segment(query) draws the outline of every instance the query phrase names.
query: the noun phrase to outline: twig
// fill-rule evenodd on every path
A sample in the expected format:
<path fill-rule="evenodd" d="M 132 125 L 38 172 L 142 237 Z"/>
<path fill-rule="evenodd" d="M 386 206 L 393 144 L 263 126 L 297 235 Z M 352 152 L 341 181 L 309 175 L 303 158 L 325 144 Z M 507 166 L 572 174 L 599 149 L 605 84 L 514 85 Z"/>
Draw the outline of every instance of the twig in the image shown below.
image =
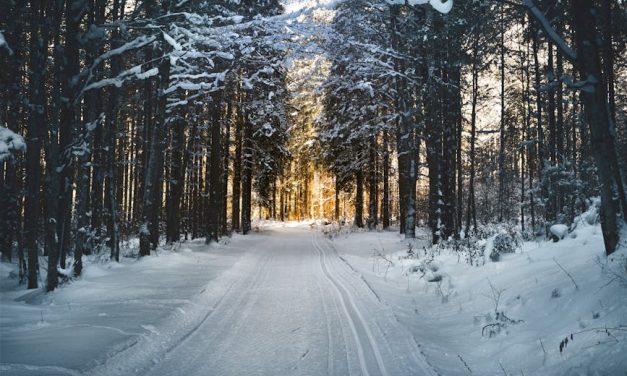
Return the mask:
<path fill-rule="evenodd" d="M 458 356 L 460 360 L 472 375 L 473 372 L 472 371 L 466 362 L 459 353 Z"/>
<path fill-rule="evenodd" d="M 506 289 L 499 289 L 494 286 L 491 282 L 489 278 L 488 277 L 488 282 L 491 289 L 492 296 L 485 294 L 482 295 L 492 300 L 495 307 L 495 314 L 499 313 L 498 312 L 498 307 L 500 302 L 501 296 Z"/>
<path fill-rule="evenodd" d="M 482 329 L 482 336 L 486 335 L 485 334 L 485 330 L 488 328 L 492 327 L 496 327 L 501 328 L 505 325 L 500 322 L 496 322 L 498 323 L 492 323 L 485 325 Z"/>
<path fill-rule="evenodd" d="M 508 376 L 508 374 L 504 368 L 501 362 L 500 363 L 500 359 L 498 362 L 500 367 L 503 372 L 505 376 Z"/>
<path fill-rule="evenodd" d="M 619 281 L 619 285 L 620 284 L 627 286 L 627 276 L 620 274 L 608 266 L 607 263 L 602 263 L 599 257 L 595 258 L 595 262 L 601 269 L 605 273 L 609 275 L 608 282 L 606 283 L 597 290 L 597 292 L 616 281 Z M 625 271 L 627 271 L 627 261 L 625 264 Z"/>
<path fill-rule="evenodd" d="M 387 279 L 387 274 L 391 266 L 392 267 L 394 265 L 393 262 L 384 255 L 382 253 L 378 252 L 376 250 L 374 251 L 378 253 L 375 254 L 375 257 L 379 257 L 385 261 L 387 266 L 385 271 L 384 278 Z"/>
<path fill-rule="evenodd" d="M 553 257 L 553 260 L 558 266 L 571 280 L 575 286 L 576 290 L 579 290 L 579 288 L 577 284 L 571 274 L 563 268 L 561 264 Z"/>
<path fill-rule="evenodd" d="M 539 338 L 539 339 L 541 346 L 541 347 L 543 351 L 543 366 L 544 366 L 546 362 L 546 358 L 547 354 L 546 350 L 544 346 L 541 338 Z"/>

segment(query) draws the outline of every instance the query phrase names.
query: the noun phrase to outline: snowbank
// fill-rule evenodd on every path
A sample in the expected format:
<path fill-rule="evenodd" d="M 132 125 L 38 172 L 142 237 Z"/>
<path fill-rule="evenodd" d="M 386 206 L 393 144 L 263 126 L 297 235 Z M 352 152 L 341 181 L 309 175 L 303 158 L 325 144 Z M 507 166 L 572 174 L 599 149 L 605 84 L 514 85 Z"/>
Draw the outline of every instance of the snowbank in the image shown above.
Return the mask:
<path fill-rule="evenodd" d="M 571 235 L 558 242 L 524 242 L 515 252 L 495 262 L 471 266 L 453 249 L 430 248 L 427 233 L 410 247 L 395 232 L 375 232 L 340 235 L 328 241 L 394 311 L 399 321 L 408 327 L 430 362 L 442 375 L 496 375 L 511 374 L 540 375 L 622 375 L 627 368 L 627 253 L 626 246 L 609 258 L 605 257 L 600 226 L 590 219 L 591 212 L 580 217 Z"/>
<path fill-rule="evenodd" d="M 212 301 L 214 297 L 206 285 L 230 268 L 245 252 L 244 248 L 221 244 L 208 247 L 200 240 L 180 244 L 174 250 L 160 249 L 156 255 L 139 259 L 135 257 L 122 257 L 121 262 L 98 263 L 94 258 L 86 258 L 82 276 L 46 295 L 42 289 L 28 290 L 17 282 L 16 264 L 0 263 L 0 375 L 63 375 L 90 374 L 92 369 L 126 348 L 132 347 L 151 336 L 166 323 L 174 325 L 196 320 L 196 315 L 205 312 L 205 303 L 198 303 L 203 300 Z M 247 247 L 254 238 L 241 244 Z"/>

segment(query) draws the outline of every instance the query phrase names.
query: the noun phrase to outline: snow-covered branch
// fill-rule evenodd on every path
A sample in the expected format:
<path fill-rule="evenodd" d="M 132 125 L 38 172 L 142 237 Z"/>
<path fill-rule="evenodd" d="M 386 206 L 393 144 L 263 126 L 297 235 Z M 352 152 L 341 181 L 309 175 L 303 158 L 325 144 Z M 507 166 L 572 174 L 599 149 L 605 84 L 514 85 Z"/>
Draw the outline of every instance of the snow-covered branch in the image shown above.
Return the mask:
<path fill-rule="evenodd" d="M 445 14 L 450 12 L 453 6 L 453 0 L 447 0 L 443 1 L 439 0 L 386 0 L 387 3 L 393 5 L 402 5 L 406 4 L 411 5 L 421 5 L 428 4 L 432 6 L 436 10 L 441 13 Z"/>
<path fill-rule="evenodd" d="M 9 129 L 2 126 L 0 126 L 0 162 L 3 162 L 12 158 L 13 154 L 26 151 L 26 145 L 24 141 L 23 137 Z"/>
<path fill-rule="evenodd" d="M 12 49 L 11 49 L 3 35 L 1 31 L 0 34 L 0 49 L 2 48 L 6 49 L 9 55 L 12 55 L 13 53 Z"/>
<path fill-rule="evenodd" d="M 569 46 L 567 44 L 564 40 L 555 30 L 551 25 L 549 21 L 544 14 L 535 4 L 533 0 L 522 0 L 523 5 L 539 23 L 544 31 L 547 35 L 570 61 L 574 62 L 577 58 L 576 52 Z"/>

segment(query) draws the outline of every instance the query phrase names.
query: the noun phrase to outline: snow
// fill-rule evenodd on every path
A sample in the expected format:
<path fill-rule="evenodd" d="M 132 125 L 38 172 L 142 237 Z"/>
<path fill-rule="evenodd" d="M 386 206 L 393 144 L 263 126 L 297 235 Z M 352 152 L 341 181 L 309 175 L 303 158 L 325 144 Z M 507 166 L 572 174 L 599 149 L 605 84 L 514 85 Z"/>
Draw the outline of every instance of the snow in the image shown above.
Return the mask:
<path fill-rule="evenodd" d="M 26 151 L 26 144 L 22 136 L 5 127 L 0 126 L 0 162 L 7 160 L 12 157 L 14 153 Z"/>
<path fill-rule="evenodd" d="M 430 363 L 441 375 L 497 375 L 510 374 L 541 375 L 620 375 L 627 369 L 627 281 L 627 251 L 624 247 L 609 259 L 605 259 L 600 226 L 580 224 L 575 231 L 576 235 L 555 243 L 549 241 L 525 242 L 520 249 L 497 262 L 488 262 L 478 267 L 467 264 L 451 249 L 429 249 L 427 232 L 418 235 L 419 239 L 412 243 L 412 249 L 420 256 L 407 259 L 407 242 L 394 232 L 353 233 L 336 236 L 330 243 L 394 312 L 399 321 L 410 330 Z M 502 293 L 497 311 L 495 307 L 491 286 Z M 560 353 L 560 342 L 574 333 L 572 341 Z M 576 280 L 577 288 L 557 263 Z M 504 313 L 503 321 L 498 321 L 496 312 Z"/>
<path fill-rule="evenodd" d="M 158 68 L 156 67 L 154 68 L 152 68 L 144 72 L 138 73 L 136 74 L 136 78 L 140 80 L 146 79 L 157 75 L 159 72 Z"/>
<path fill-rule="evenodd" d="M 549 241 L 529 242 L 498 262 L 487 262 L 480 267 L 467 265 L 452 249 L 428 247 L 428 231 L 419 231 L 408 255 L 408 243 L 395 232 L 356 232 L 338 224 L 256 222 L 257 233 L 225 239 L 221 244 L 206 246 L 200 240 L 178 244 L 172 249 L 160 249 L 155 256 L 138 259 L 125 257 L 121 263 L 99 263 L 87 258 L 82 277 L 49 294 L 24 290 L 10 274 L 15 265 L 0 262 L 0 372 L 13 375 L 129 375 L 207 375 L 243 375 L 247 374 L 288 375 L 492 375 L 513 374 L 538 375 L 614 375 L 627 369 L 627 316 L 626 249 L 605 260 L 600 226 L 582 220 L 572 232 L 578 235 L 555 243 Z M 560 343 L 573 333 L 573 338 L 560 353 Z"/>
<path fill-rule="evenodd" d="M 183 49 L 181 45 L 173 38 L 169 35 L 167 33 L 163 32 L 163 35 L 164 39 L 174 50 L 179 51 Z"/>
<path fill-rule="evenodd" d="M 334 7 L 341 1 L 335 0 L 284 0 L 285 14 L 291 15 L 301 13 L 305 10 L 312 9 L 328 8 L 329 9 Z M 443 13 L 449 13 L 453 6 L 453 0 L 384 0 L 389 4 L 398 4 L 402 5 L 406 4 L 413 5 L 419 5 L 430 4 L 436 11 Z"/>
<path fill-rule="evenodd" d="M 445 1 L 437 0 L 385 0 L 389 4 L 397 4 L 402 5 L 406 4 L 413 5 L 418 5 L 429 4 L 436 10 L 441 13 L 445 14 L 450 12 L 453 6 L 453 0 L 443 0 Z"/>
<path fill-rule="evenodd" d="M 0 263 L 0 375 L 69 375 L 87 373 L 89 369 L 101 364 L 116 353 L 133 347 L 144 337 L 161 331 L 164 322 L 175 320 L 179 323 L 206 306 L 200 304 L 209 296 L 205 286 L 234 264 L 251 244 L 247 239 L 238 246 L 224 245 L 208 248 L 202 241 L 185 243 L 175 251 L 161 250 L 156 256 L 139 259 L 124 256 L 120 263 L 95 263 L 86 258 L 82 277 L 47 295 L 41 290 L 25 290 L 25 286 L 17 286 L 15 264 Z"/>

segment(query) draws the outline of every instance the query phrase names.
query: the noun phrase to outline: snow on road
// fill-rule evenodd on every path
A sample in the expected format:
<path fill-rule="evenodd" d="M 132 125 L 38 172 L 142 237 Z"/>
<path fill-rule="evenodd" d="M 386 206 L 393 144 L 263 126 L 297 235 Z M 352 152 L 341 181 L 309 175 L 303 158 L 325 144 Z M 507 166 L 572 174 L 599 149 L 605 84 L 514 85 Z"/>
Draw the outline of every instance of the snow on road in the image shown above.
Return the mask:
<path fill-rule="evenodd" d="M 156 304 L 166 304 L 159 315 L 148 308 L 147 296 L 134 296 L 136 304 L 117 310 L 111 305 L 122 300 L 107 301 L 106 293 L 88 296 L 81 294 L 81 283 L 92 283 L 103 289 L 111 288 L 112 281 L 127 274 L 105 274 L 98 280 L 77 281 L 75 285 L 52 294 L 54 306 L 70 300 L 88 306 L 90 314 L 80 316 L 87 322 L 82 326 L 67 324 L 60 313 L 45 321 L 50 334 L 23 324 L 21 332 L 7 323 L 14 316 L 3 310 L 1 370 L 9 374 L 178 375 L 430 375 L 435 373 L 425 360 L 412 336 L 402 328 L 394 316 L 355 271 L 340 258 L 320 234 L 305 227 L 275 226 L 252 236 L 235 238 L 229 246 L 241 253 L 230 256 L 222 250 L 219 255 L 196 250 L 201 257 L 196 268 L 187 262 L 169 268 L 177 276 L 175 289 L 181 293 L 180 297 L 158 279 L 149 280 L 168 297 L 152 297 Z M 93 313 L 112 311 L 107 329 L 101 330 Z M 60 354 L 55 348 L 54 342 L 79 344 Z M 210 264 L 225 257 L 236 258 L 219 270 Z M 152 272 L 155 265 L 133 265 L 135 273 Z M 198 292 L 202 269 L 207 267 L 206 285 Z M 105 333 L 116 333 L 106 341 L 96 338 Z M 37 351 L 17 347 L 41 344 Z M 160 261 L 167 264 L 168 259 L 187 256 L 174 254 Z M 140 286 L 130 284 L 126 288 L 131 293 Z M 188 281 L 184 274 L 193 270 L 194 277 Z M 158 257 L 137 263 L 159 262 Z M 167 280 L 168 270 L 161 270 Z M 92 305 L 81 301 L 94 300 Z"/>
<path fill-rule="evenodd" d="M 120 263 L 88 263 L 83 277 L 49 294 L 15 287 L 15 279 L 6 278 L 6 264 L 0 264 L 0 375 L 157 375 L 213 376 L 218 375 L 465 375 L 470 373 L 485 375 L 519 374 L 532 375 L 624 375 L 627 345 L 627 295 L 621 270 L 627 265 L 626 250 L 604 262 L 600 226 L 581 225 L 560 242 L 532 241 L 498 261 L 470 267 L 451 249 L 427 249 L 428 237 L 415 242 L 416 257 L 407 257 L 407 244 L 395 231 L 338 232 L 331 241 L 325 228 L 295 223 L 262 225 L 259 233 L 225 239 L 225 244 L 206 246 L 200 240 L 181 244 L 180 249 L 137 260 L 131 257 Z M 497 309 L 509 320 L 493 335 L 484 333 L 498 318 L 490 290 L 492 285 L 501 293 Z M 557 345 L 568 335 L 570 342 L 565 350 Z"/>

